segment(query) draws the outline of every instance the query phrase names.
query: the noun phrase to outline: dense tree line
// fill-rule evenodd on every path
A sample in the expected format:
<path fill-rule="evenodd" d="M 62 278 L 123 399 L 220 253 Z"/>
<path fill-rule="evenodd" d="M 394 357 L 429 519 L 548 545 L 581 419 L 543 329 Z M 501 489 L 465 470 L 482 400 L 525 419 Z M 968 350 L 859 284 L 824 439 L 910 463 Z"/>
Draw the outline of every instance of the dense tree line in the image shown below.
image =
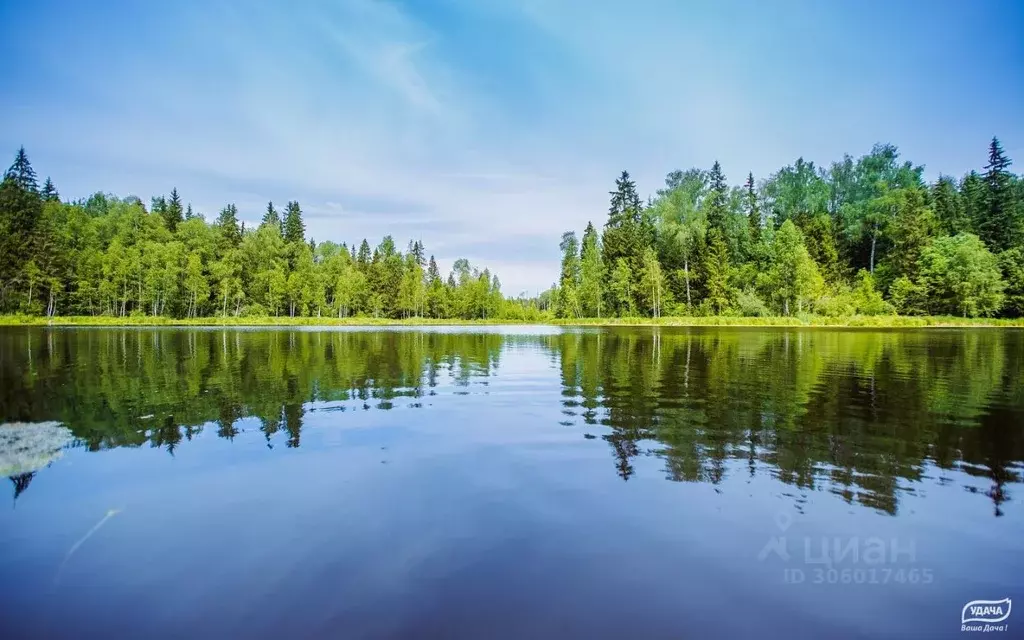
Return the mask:
<path fill-rule="evenodd" d="M 922 180 L 923 167 L 901 160 L 896 146 L 876 145 L 869 154 L 819 167 L 801 158 L 758 183 L 749 173 L 742 187 L 729 186 L 718 161 L 708 170 L 694 168 L 669 173 L 656 196 L 643 203 L 627 171 L 623 171 L 611 193 L 608 217 L 601 234 L 589 223 L 580 242 L 574 231 L 563 234 L 560 279 L 548 293 L 560 318 L 722 314 L 755 316 L 811 313 L 834 316 L 883 313 L 1024 317 L 1024 179 L 1008 170 L 1012 163 L 994 137 L 983 172 L 972 171 L 958 180 L 941 174 L 932 185 Z"/>
<path fill-rule="evenodd" d="M 270 201 L 258 227 L 246 229 L 234 204 L 228 204 L 211 223 L 184 203 L 176 188 L 168 195 L 153 198 L 148 209 L 138 197 L 119 198 L 99 193 L 83 201 L 63 202 L 49 177 L 41 187 L 23 147 L 0 185 L 0 312 L 46 315 L 146 315 L 179 317 L 228 316 L 368 316 L 384 318 L 536 318 L 536 301 L 504 299 L 497 276 L 460 258 L 445 279 L 420 241 L 410 242 L 403 253 L 389 235 L 372 249 L 367 240 L 349 246 L 328 241 L 317 243 L 307 238 L 300 204 L 292 200 L 280 212 Z"/>

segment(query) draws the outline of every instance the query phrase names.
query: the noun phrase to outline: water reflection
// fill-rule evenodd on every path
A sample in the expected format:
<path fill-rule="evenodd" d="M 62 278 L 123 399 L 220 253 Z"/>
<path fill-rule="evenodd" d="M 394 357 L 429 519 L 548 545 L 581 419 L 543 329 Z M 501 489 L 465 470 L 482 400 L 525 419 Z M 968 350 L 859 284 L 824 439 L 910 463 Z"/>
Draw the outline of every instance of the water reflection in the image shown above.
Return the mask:
<path fill-rule="evenodd" d="M 1019 482 L 1022 451 L 1022 345 L 1020 332 L 968 331 L 933 332 L 787 331 L 748 330 L 640 333 L 635 330 L 592 335 L 562 335 L 549 343 L 560 354 L 564 407 L 586 425 L 603 425 L 621 478 L 628 480 L 634 472 L 632 459 L 645 454 L 663 458 L 669 480 L 720 483 L 730 461 L 743 460 L 751 477 L 761 470 L 802 489 L 831 491 L 849 502 L 896 514 L 899 492 L 913 492 L 920 481 L 941 481 L 942 470 L 954 468 L 992 481 L 987 492 L 997 516 L 1008 497 L 1006 483 Z"/>
<path fill-rule="evenodd" d="M 465 402 L 461 396 L 489 394 L 492 380 L 524 374 L 561 387 L 560 404 L 521 398 L 550 416 L 552 429 L 577 429 L 582 439 L 607 442 L 617 474 L 625 481 L 635 476 L 639 458 L 660 459 L 667 480 L 719 484 L 730 474 L 766 474 L 804 491 L 828 491 L 849 503 L 896 515 L 902 495 L 948 481 L 951 469 L 977 477 L 983 485 L 965 488 L 986 495 L 998 516 L 1012 495 L 1007 485 L 1020 482 L 1024 417 L 1024 333 L 1012 331 L 657 330 L 629 329 L 529 333 L 404 331 L 66 330 L 0 329 L 0 422 L 60 421 L 72 430 L 75 445 L 90 450 L 148 445 L 174 453 L 207 429 L 230 441 L 254 424 L 269 447 L 300 448 L 307 412 L 344 412 L 428 408 L 438 399 Z M 512 350 L 539 357 L 556 368 L 524 372 L 502 368 L 502 358 Z M 504 410 L 486 403 L 474 406 L 481 429 L 488 426 L 487 412 Z M 25 490 L 30 479 L 11 473 L 17 494 Z"/>

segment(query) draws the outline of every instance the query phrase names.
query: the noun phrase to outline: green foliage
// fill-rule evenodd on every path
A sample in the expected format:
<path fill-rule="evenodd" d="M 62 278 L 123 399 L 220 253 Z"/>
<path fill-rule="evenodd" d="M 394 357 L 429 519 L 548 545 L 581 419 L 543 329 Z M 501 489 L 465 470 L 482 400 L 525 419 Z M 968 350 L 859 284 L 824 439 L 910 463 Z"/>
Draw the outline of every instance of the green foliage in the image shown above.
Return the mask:
<path fill-rule="evenodd" d="M 600 243 L 588 225 L 578 262 L 563 251 L 561 280 L 552 291 L 562 318 L 576 318 L 575 304 L 583 316 L 687 314 L 799 315 L 810 312 L 836 316 L 944 313 L 1021 315 L 1024 295 L 1019 257 L 1024 250 L 1024 181 L 1007 170 L 1011 163 L 994 140 L 985 176 L 972 171 L 958 184 L 942 175 L 929 187 L 922 182 L 922 167 L 900 159 L 896 146 L 881 143 L 859 159 L 848 156 L 824 169 L 801 159 L 773 174 L 758 187 L 749 173 L 742 188 L 729 188 L 718 162 L 709 170 L 695 168 L 670 172 L 647 208 L 642 210 L 635 185 L 625 172 L 616 180 L 608 220 Z M 994 216 L 1003 221 L 998 227 L 1007 233 L 979 246 L 953 238 L 987 228 L 992 235 Z M 997 261 L 1001 277 L 993 270 L 991 249 L 1010 242 Z M 602 247 L 599 260 L 592 247 Z"/>
<path fill-rule="evenodd" d="M 765 302 L 752 287 L 748 287 L 737 292 L 734 304 L 735 308 L 739 315 L 746 317 L 766 317 L 771 315 L 770 310 Z"/>
<path fill-rule="evenodd" d="M 580 299 L 581 272 L 579 243 L 574 232 L 565 232 L 562 237 L 560 248 L 562 252 L 561 271 L 558 289 L 558 299 L 556 309 L 556 316 L 563 318 L 577 318 L 582 316 L 582 310 Z"/>
<path fill-rule="evenodd" d="M 728 250 L 721 232 L 716 228 L 710 228 L 708 232 L 707 245 L 702 257 L 701 270 L 704 297 L 704 301 L 714 314 L 720 314 L 730 306 L 733 293 L 729 283 L 730 269 L 730 263 Z"/>
<path fill-rule="evenodd" d="M 926 313 L 928 301 L 928 290 L 927 285 L 916 283 L 906 276 L 901 276 L 894 281 L 889 289 L 889 293 L 891 302 L 897 312 L 904 315 L 922 315 Z"/>
<path fill-rule="evenodd" d="M 984 177 L 985 195 L 984 215 L 980 216 L 976 224 L 977 234 L 993 251 L 999 252 L 1009 248 L 1020 239 L 1023 223 L 1020 203 L 1016 202 L 1016 195 L 1014 185 L 1014 176 L 1007 170 L 1012 163 L 1006 156 L 998 139 L 993 136 L 989 150 L 989 160 Z"/>
<path fill-rule="evenodd" d="M 609 287 L 612 301 L 616 308 L 620 310 L 621 315 L 628 316 L 635 315 L 633 274 L 628 261 L 624 258 L 618 258 L 615 262 L 611 274 Z"/>
<path fill-rule="evenodd" d="M 582 314 L 586 317 L 603 317 L 603 290 L 606 274 L 599 237 L 592 224 L 588 223 L 582 241 L 580 263 L 580 274 L 579 297 Z"/>
<path fill-rule="evenodd" d="M 824 283 L 817 266 L 806 248 L 801 232 L 791 220 L 787 220 L 780 228 L 774 238 L 772 264 L 762 283 L 762 288 L 767 291 L 780 307 L 783 315 L 789 315 L 795 312 L 801 313 L 817 299 L 823 289 Z"/>
<path fill-rule="evenodd" d="M 934 239 L 923 251 L 921 257 L 921 275 L 919 285 L 925 287 L 928 294 L 930 312 L 962 315 L 966 317 L 989 316 L 996 314 L 1003 304 L 1005 283 L 1002 279 L 996 257 L 989 251 L 978 237 L 972 234 L 959 234 L 953 237 L 945 236 Z"/>
<path fill-rule="evenodd" d="M 539 318 L 542 312 L 535 299 L 505 303 L 498 278 L 488 270 L 473 267 L 465 260 L 457 261 L 448 285 L 442 280 L 433 256 L 426 271 L 425 249 L 419 241 L 410 242 L 406 254 L 398 251 L 392 238 L 387 235 L 373 252 L 365 238 L 357 250 L 328 241 L 317 245 L 306 238 L 299 202 L 288 202 L 283 222 L 270 202 L 259 227 L 246 229 L 234 204 L 227 204 L 211 224 L 198 215 L 183 216 L 180 193 L 154 197 L 149 212 L 135 196 L 122 199 L 100 193 L 80 202 L 61 203 L 50 179 L 40 192 L 28 157 L 21 149 L 0 186 L 0 313 L 105 315 L 122 319 L 148 317 L 196 319 L 209 317 L 230 318 L 274 316 L 304 317 L 447 318 L 473 319 L 496 318 L 507 312 L 518 318 Z M 591 266 L 587 276 L 593 281 L 603 279 L 603 272 Z M 601 282 L 588 282 L 590 296 L 602 293 Z M 576 272 L 581 271 L 578 245 L 573 250 Z M 588 240 L 592 253 L 598 252 L 595 231 Z"/>
<path fill-rule="evenodd" d="M 1024 247 L 1015 247 L 999 254 L 999 261 L 1003 277 L 1006 284 L 1004 313 L 1010 317 L 1024 317 Z"/>

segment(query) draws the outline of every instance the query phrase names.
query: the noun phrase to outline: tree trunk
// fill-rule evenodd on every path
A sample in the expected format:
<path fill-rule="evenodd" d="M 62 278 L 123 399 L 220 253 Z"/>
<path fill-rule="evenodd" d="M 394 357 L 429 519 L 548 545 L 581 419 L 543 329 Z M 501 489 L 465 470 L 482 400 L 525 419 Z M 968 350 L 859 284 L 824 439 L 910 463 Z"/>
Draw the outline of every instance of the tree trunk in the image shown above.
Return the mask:
<path fill-rule="evenodd" d="M 872 235 L 870 257 L 869 270 L 872 275 L 874 271 L 875 257 L 877 237 L 877 223 L 873 229 Z"/>
<path fill-rule="evenodd" d="M 684 258 L 684 270 L 686 286 L 687 303 L 688 311 L 691 306 L 691 294 L 689 273 L 688 264 L 688 258 Z"/>

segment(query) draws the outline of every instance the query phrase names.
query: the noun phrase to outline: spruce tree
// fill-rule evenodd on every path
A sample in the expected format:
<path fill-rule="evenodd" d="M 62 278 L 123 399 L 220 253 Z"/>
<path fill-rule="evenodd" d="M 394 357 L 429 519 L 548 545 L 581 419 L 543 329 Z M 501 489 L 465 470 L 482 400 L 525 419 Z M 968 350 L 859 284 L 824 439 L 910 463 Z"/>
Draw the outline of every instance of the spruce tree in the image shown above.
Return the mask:
<path fill-rule="evenodd" d="M 356 257 L 356 263 L 360 270 L 365 274 L 368 270 L 372 259 L 371 252 L 368 242 L 364 237 L 360 245 Z"/>
<path fill-rule="evenodd" d="M 965 212 L 962 199 L 952 178 L 941 174 L 931 188 L 930 197 L 935 215 L 943 231 L 951 236 L 963 232 L 971 232 L 970 220 Z"/>
<path fill-rule="evenodd" d="M 196 215 L 193 210 L 191 203 L 188 203 L 184 216 L 185 220 L 190 220 L 196 217 Z"/>
<path fill-rule="evenodd" d="M 643 206 L 635 185 L 625 169 L 616 181 L 616 190 L 611 192 L 609 212 L 602 239 L 602 260 L 605 265 L 614 265 L 620 259 L 625 259 L 632 273 L 641 273 L 643 252 L 653 241 L 653 227 L 644 215 Z M 618 305 L 620 314 L 628 312 L 622 305 Z"/>
<path fill-rule="evenodd" d="M 305 227 L 303 221 L 300 207 L 298 201 L 291 201 L 287 204 L 285 218 L 283 224 L 283 235 L 287 243 L 299 243 L 304 242 Z"/>
<path fill-rule="evenodd" d="M 47 177 L 44 184 L 41 194 L 44 201 L 59 201 L 59 194 L 50 177 Z"/>
<path fill-rule="evenodd" d="M 18 278 L 27 261 L 31 258 L 32 240 L 42 212 L 42 201 L 39 195 L 34 171 L 22 146 L 19 150 L 14 163 L 5 174 L 0 185 L 0 309 L 10 309 L 8 296 L 12 291 L 10 286 L 13 280 Z"/>
<path fill-rule="evenodd" d="M 232 248 L 237 247 L 241 241 L 242 236 L 242 232 L 239 226 L 237 215 L 237 207 L 233 204 L 229 204 L 221 210 L 216 223 L 219 233 L 225 246 Z"/>
<path fill-rule="evenodd" d="M 705 300 L 715 314 L 720 314 L 729 307 L 731 300 L 731 289 L 729 285 L 730 264 L 728 248 L 721 232 L 716 227 L 708 230 L 707 245 L 703 254 L 702 266 Z"/>
<path fill-rule="evenodd" d="M 708 229 L 718 229 L 723 239 L 727 237 L 726 228 L 726 220 L 728 203 L 727 198 L 728 188 L 719 162 L 716 160 L 713 165 L 709 176 L 710 188 L 705 203 Z"/>
<path fill-rule="evenodd" d="M 760 242 L 761 228 L 762 223 L 760 211 L 757 200 L 754 179 L 751 171 L 745 184 L 746 191 L 745 196 L 745 204 L 747 212 L 748 223 L 751 243 L 755 245 Z"/>
<path fill-rule="evenodd" d="M 429 265 L 427 273 L 428 282 L 432 283 L 437 282 L 441 280 L 439 269 L 434 256 L 431 254 L 429 261 Z"/>
<path fill-rule="evenodd" d="M 984 183 L 979 175 L 973 170 L 961 179 L 960 188 L 961 201 L 964 211 L 964 215 L 970 223 L 974 235 L 980 235 L 980 228 L 983 223 L 983 219 L 986 213 L 986 191 Z"/>
<path fill-rule="evenodd" d="M 608 193 L 611 197 L 610 202 L 608 226 L 620 226 L 628 221 L 639 222 L 642 206 L 640 198 L 637 192 L 635 182 L 631 180 L 628 171 L 624 170 L 616 181 L 616 190 Z"/>
<path fill-rule="evenodd" d="M 8 170 L 7 175 L 13 177 L 19 186 L 23 189 L 34 194 L 38 194 L 38 187 L 37 176 L 28 159 L 24 146 L 22 146 L 17 153 L 14 162 Z"/>
<path fill-rule="evenodd" d="M 171 193 L 170 199 L 167 201 L 162 213 L 162 216 L 168 229 L 173 232 L 177 229 L 178 225 L 183 221 L 183 209 L 181 200 L 175 187 Z"/>
<path fill-rule="evenodd" d="M 1012 177 L 1008 170 L 1012 163 L 1005 155 L 998 138 L 993 137 L 989 149 L 989 160 L 984 177 L 985 191 L 985 202 L 984 215 L 979 219 L 978 235 L 995 254 L 1011 247 L 1017 230 L 1017 225 Z"/>
<path fill-rule="evenodd" d="M 274 225 L 281 229 L 281 220 L 279 215 L 273 205 L 273 201 L 268 201 L 267 208 L 262 220 L 262 225 Z"/>

